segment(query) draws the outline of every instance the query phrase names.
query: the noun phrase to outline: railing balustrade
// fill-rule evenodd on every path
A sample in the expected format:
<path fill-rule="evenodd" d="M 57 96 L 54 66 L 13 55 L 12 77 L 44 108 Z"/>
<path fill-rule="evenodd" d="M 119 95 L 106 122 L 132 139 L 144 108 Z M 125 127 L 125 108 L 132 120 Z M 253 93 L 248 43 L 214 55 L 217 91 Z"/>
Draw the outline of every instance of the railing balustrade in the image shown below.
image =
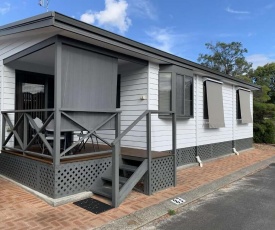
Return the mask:
<path fill-rule="evenodd" d="M 78 130 L 87 132 L 78 140 L 74 141 L 71 145 L 59 152 L 54 152 L 51 144 L 47 139 L 45 133 L 46 129 L 50 122 L 53 122 L 54 118 L 54 109 L 41 109 L 37 110 L 20 110 L 2 111 L 2 150 L 9 150 L 22 153 L 24 155 L 30 155 L 43 158 L 52 159 L 54 155 L 58 154 L 61 159 L 79 158 L 83 156 L 92 156 L 105 153 L 111 153 L 111 150 L 101 151 L 89 153 L 79 153 L 76 155 L 69 154 L 81 143 L 90 136 L 92 135 L 96 137 L 108 146 L 112 146 L 109 142 L 105 140 L 95 133 L 98 130 L 107 123 L 112 120 L 120 114 L 120 111 L 92 111 L 80 110 L 64 109 L 60 110 L 62 116 L 71 122 L 74 123 Z M 78 121 L 69 115 L 70 112 L 79 113 L 83 112 L 93 114 L 109 114 L 111 115 L 94 128 L 91 130 L 83 125 Z M 40 129 L 35 122 L 31 115 L 35 112 L 44 112 L 50 114 Z M 32 151 L 31 148 L 37 139 L 43 147 L 43 149 L 45 148 L 50 155 L 45 154 L 41 147 L 41 152 Z M 11 118 L 10 118 L 9 114 L 15 114 L 19 117 L 16 121 L 14 125 Z M 31 140 L 28 140 L 28 131 L 30 127 L 34 130 Z M 14 141 L 18 142 L 16 146 L 10 146 L 9 143 L 14 135 Z M 11 132 L 7 135 L 6 137 L 6 132 Z M 61 140 L 53 140 L 53 142 Z M 8 131 L 6 129 L 8 125 Z M 19 134 L 21 131 L 21 135 Z"/>
<path fill-rule="evenodd" d="M 123 137 L 127 135 L 142 119 L 146 118 L 146 136 L 147 148 L 146 146 L 147 151 L 148 169 L 147 168 L 148 173 L 148 177 L 147 194 L 151 196 L 151 164 L 152 160 L 151 139 L 151 115 L 154 114 L 166 114 L 164 115 L 170 114 L 172 117 L 172 152 L 174 159 L 173 163 L 174 171 L 174 186 L 176 186 L 176 115 L 174 111 L 170 111 L 146 110 L 129 126 L 120 134 L 120 117 L 118 117 L 118 121 L 116 123 L 118 127 L 116 129 L 117 131 L 115 140 L 111 143 L 112 149 L 112 207 L 118 207 L 121 202 L 121 196 L 125 196 L 122 192 L 123 186 L 120 190 L 119 185 L 119 157 L 121 150 L 121 145 L 120 143 Z"/>

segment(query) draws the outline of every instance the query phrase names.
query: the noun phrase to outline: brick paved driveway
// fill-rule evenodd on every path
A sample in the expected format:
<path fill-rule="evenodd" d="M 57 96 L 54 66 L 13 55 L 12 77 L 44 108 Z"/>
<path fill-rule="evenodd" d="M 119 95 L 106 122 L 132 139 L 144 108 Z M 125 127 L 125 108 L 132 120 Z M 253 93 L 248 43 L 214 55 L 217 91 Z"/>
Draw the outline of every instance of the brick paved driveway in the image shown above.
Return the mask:
<path fill-rule="evenodd" d="M 69 204 L 58 207 L 51 207 L 43 201 L 14 184 L 0 177 L 0 229 L 50 229 L 92 229 L 96 227 L 101 226 L 111 221 L 152 205 L 159 203 L 174 196 L 191 190 L 237 171 L 243 168 L 254 164 L 258 162 L 269 158 L 275 155 L 275 147 L 257 145 L 255 149 L 247 151 L 238 156 L 234 155 L 212 161 L 204 164 L 203 168 L 195 166 L 177 171 L 177 187 L 169 188 L 162 191 L 158 192 L 151 196 L 147 196 L 136 192 L 132 192 L 119 208 L 110 210 L 104 213 L 97 215 L 80 208 L 72 204 Z"/>

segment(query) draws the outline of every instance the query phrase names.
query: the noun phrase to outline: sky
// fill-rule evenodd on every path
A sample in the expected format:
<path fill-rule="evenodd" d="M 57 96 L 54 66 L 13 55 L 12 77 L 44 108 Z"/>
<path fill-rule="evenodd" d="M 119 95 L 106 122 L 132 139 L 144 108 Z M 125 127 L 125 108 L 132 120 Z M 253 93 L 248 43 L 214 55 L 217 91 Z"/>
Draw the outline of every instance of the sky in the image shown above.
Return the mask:
<path fill-rule="evenodd" d="M 242 43 L 244 48 L 248 48 L 248 53 L 245 54 L 247 61 L 252 62 L 254 68 L 271 62 L 275 62 L 275 0 L 188 0 L 68 0 L 64 1 L 60 0 L 49 0 L 48 11 L 55 11 L 93 25 L 121 35 L 134 40 L 154 47 L 192 61 L 196 62 L 200 53 L 209 53 L 205 47 L 205 43 L 210 42 L 215 43 L 219 41 L 228 43 L 233 41 Z M 46 7 L 41 7 L 38 0 L 0 0 L 0 26 L 12 22 L 46 12 Z M 44 0 L 45 4 L 48 0 Z"/>

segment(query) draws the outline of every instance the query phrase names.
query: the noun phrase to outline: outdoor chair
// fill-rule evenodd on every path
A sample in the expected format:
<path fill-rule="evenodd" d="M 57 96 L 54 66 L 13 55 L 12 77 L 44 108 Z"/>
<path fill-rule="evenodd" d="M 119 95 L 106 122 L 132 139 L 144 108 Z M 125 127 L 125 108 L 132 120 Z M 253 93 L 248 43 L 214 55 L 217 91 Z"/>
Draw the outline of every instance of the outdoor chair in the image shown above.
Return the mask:
<path fill-rule="evenodd" d="M 53 144 L 54 138 L 54 137 L 53 133 L 48 133 L 50 132 L 45 130 L 43 133 L 45 137 L 46 140 L 52 142 Z M 39 128 L 40 130 L 43 125 L 43 123 L 41 119 L 37 117 L 33 120 L 38 128 L 38 130 Z M 60 138 L 60 140 L 64 142 L 63 148 L 65 151 L 66 145 L 66 139 L 64 135 L 61 135 Z M 46 149 L 46 147 L 43 141 L 42 140 L 42 145 L 40 141 L 39 144 L 40 142 L 40 146 L 42 150 L 42 155 Z M 29 122 L 32 129 L 35 130 L 35 129 L 31 123 Z M 34 137 L 35 135 L 36 134 L 31 135 Z"/>
<path fill-rule="evenodd" d="M 89 139 L 91 139 L 91 143 L 93 147 L 94 153 L 97 149 L 98 152 L 99 150 L 98 138 L 96 137 L 95 136 L 96 140 L 94 144 L 93 135 L 92 133 L 91 135 L 90 135 L 81 141 L 79 145 L 78 146 L 78 150 L 76 150 L 80 152 L 83 149 L 85 149 L 86 143 L 87 143 Z M 87 133 L 84 133 L 82 130 L 81 132 L 76 134 L 78 136 L 79 140 L 84 137 Z M 95 132 L 94 132 L 95 134 L 97 133 Z"/>

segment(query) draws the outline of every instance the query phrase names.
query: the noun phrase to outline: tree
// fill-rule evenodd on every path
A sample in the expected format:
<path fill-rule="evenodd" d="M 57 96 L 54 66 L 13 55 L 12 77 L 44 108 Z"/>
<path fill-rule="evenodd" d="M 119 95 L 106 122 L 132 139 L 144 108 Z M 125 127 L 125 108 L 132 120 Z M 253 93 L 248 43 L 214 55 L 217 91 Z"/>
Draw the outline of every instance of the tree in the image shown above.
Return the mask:
<path fill-rule="evenodd" d="M 208 43 L 205 44 L 206 48 L 210 50 L 211 54 L 199 54 L 198 62 L 205 66 L 229 75 L 238 77 L 239 75 L 242 79 L 243 74 L 248 74 L 252 68 L 252 63 L 248 63 L 245 59 L 244 54 L 248 52 L 246 48 L 243 48 L 241 42 L 234 42 L 228 43 L 220 42 L 216 42 L 216 44 Z"/>
<path fill-rule="evenodd" d="M 270 63 L 260 67 L 259 67 L 253 72 L 252 77 L 253 82 L 259 85 L 261 85 L 262 89 L 254 92 L 254 106 L 253 104 L 254 113 L 253 118 L 254 122 L 253 126 L 254 136 L 254 141 L 262 143 L 274 143 L 275 141 L 274 137 L 275 135 L 275 103 L 275 63 Z"/>
<path fill-rule="evenodd" d="M 269 88 L 269 90 L 267 93 L 269 99 L 268 101 L 274 104 L 275 104 L 275 63 L 268 63 L 268 64 L 258 67 L 257 68 L 252 75 L 253 81 L 254 82 L 257 84 L 262 86 L 262 91 L 265 89 Z"/>

